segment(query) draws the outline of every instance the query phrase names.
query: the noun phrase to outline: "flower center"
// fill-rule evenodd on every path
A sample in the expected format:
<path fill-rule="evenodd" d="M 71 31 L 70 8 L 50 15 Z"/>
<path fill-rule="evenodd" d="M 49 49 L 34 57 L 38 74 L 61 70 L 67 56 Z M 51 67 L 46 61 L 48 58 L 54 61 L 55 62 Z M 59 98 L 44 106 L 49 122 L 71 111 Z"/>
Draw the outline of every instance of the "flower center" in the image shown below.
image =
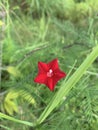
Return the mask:
<path fill-rule="evenodd" d="M 49 70 L 47 73 L 47 77 L 52 77 L 53 75 L 53 71 L 54 70 L 50 69 Z"/>

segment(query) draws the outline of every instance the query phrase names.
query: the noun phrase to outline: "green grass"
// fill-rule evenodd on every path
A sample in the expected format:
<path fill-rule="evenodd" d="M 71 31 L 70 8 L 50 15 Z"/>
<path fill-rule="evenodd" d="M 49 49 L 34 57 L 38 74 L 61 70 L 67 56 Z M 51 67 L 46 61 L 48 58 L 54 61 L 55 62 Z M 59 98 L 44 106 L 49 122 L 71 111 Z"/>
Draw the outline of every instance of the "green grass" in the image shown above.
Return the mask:
<path fill-rule="evenodd" d="M 0 11 L 5 11 L 7 15 L 3 17 L 5 18 L 0 17 L 0 21 L 4 23 L 0 25 L 0 30 L 3 37 L 2 42 L 0 39 L 0 48 L 0 52 L 2 56 L 0 59 L 1 64 L 0 69 L 1 80 L 0 89 L 0 129 L 3 130 L 32 130 L 30 129 L 39 130 L 97 130 L 98 126 L 98 102 L 97 104 L 98 96 L 98 57 L 98 17 L 97 0 L 94 5 L 93 0 L 87 0 L 79 2 L 75 0 L 55 0 L 51 1 L 39 0 L 30 0 L 10 1 L 6 0 L 5 2 L 1 0 L 0 3 Z M 49 91 L 49 89 L 44 85 L 37 84 L 33 81 L 37 73 L 38 69 L 37 67 L 38 61 L 48 62 L 54 59 L 54 58 L 58 58 L 60 67 L 63 71 L 67 73 L 67 77 L 58 82 L 54 92 Z M 4 31 L 1 29 L 4 28 Z"/>

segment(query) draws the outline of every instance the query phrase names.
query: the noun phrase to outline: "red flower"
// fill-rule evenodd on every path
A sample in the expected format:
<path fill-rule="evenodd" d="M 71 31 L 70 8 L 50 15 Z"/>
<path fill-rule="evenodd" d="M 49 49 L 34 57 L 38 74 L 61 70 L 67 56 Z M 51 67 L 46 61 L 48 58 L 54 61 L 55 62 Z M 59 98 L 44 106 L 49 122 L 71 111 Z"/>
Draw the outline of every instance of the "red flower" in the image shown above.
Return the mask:
<path fill-rule="evenodd" d="M 67 75 L 62 71 L 61 71 L 58 64 L 58 60 L 56 59 L 52 60 L 51 62 L 47 63 L 47 64 L 42 62 L 38 62 L 38 74 L 34 80 L 34 81 L 39 83 L 42 84 L 46 84 L 44 85 L 48 86 L 48 88 L 52 91 L 53 91 L 56 84 L 60 79 L 65 77 Z"/>

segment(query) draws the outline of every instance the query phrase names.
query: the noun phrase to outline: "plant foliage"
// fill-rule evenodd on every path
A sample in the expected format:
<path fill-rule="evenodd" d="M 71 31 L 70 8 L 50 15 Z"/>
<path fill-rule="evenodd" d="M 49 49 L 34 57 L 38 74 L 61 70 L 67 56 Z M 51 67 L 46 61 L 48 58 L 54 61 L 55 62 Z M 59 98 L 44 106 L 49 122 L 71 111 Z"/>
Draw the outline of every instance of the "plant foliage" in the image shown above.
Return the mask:
<path fill-rule="evenodd" d="M 98 45 L 98 0 L 17 0 L 13 1 L 9 0 L 0 0 L 0 67 L 0 130 L 29 130 L 31 129 L 40 130 L 98 130 L 98 104 L 97 102 L 98 98 L 98 57 L 97 59 L 98 53 L 97 47 Z M 46 63 L 56 58 L 60 59 L 59 60 L 60 68 L 67 73 L 68 77 L 63 80 L 63 79 L 57 84 L 54 92 L 50 92 L 46 86 L 34 83 L 34 79 L 37 73 L 37 67 L 38 61 L 46 62 Z M 84 60 L 87 55 L 89 60 Z M 93 55 L 91 55 L 91 51 L 93 51 Z M 94 50 L 91 48 L 95 47 Z M 90 66 L 88 70 L 89 64 Z"/>

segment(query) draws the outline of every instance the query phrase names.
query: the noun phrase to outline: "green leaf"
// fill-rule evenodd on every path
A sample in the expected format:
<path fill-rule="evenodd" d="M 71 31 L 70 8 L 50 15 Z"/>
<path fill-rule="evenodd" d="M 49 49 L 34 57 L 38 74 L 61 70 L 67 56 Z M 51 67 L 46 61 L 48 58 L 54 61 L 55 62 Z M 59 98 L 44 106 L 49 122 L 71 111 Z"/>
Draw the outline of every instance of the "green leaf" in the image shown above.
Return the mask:
<path fill-rule="evenodd" d="M 22 76 L 20 72 L 17 68 L 12 66 L 8 66 L 6 70 L 12 75 L 15 77 L 19 77 Z"/>
<path fill-rule="evenodd" d="M 9 115 L 13 115 L 14 112 L 18 112 L 18 107 L 14 100 L 18 97 L 18 93 L 13 92 L 15 91 L 10 91 L 6 96 L 4 100 L 4 101 L 3 105 L 4 103 L 4 108 Z"/>

